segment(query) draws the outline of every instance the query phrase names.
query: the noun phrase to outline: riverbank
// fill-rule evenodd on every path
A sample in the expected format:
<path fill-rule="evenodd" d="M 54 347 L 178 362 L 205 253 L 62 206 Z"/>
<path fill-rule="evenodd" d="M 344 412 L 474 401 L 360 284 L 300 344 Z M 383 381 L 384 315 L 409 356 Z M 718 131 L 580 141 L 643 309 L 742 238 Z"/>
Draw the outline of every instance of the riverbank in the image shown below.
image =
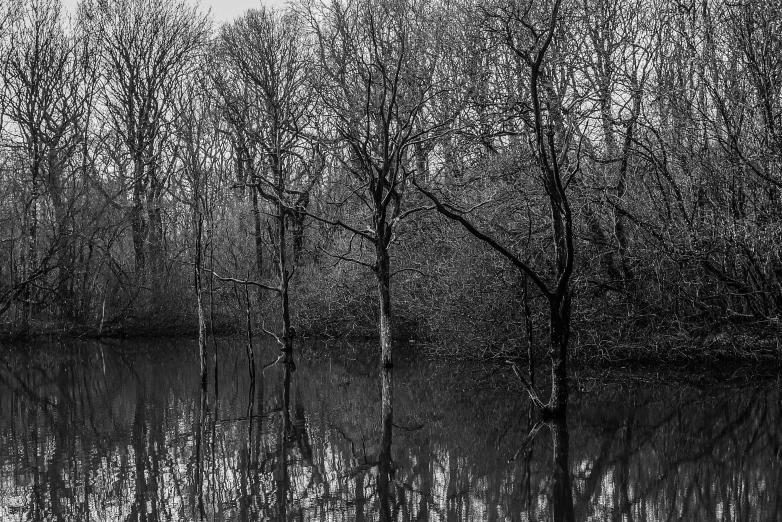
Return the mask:
<path fill-rule="evenodd" d="M 725 324 L 713 329 L 703 325 L 659 320 L 635 331 L 619 336 L 612 334 L 616 330 L 598 327 L 586 328 L 581 324 L 575 325 L 571 340 L 570 359 L 572 365 L 585 365 L 595 368 L 698 368 L 719 370 L 724 367 L 764 364 L 771 368 L 782 368 L 782 328 L 777 320 L 742 324 Z M 197 329 L 194 325 L 131 318 L 122 322 L 115 322 L 102 328 L 77 325 L 37 325 L 38 329 L 1 332 L 0 343 L 22 344 L 48 339 L 72 340 L 85 339 L 134 339 L 138 340 L 165 339 L 197 339 Z M 422 357 L 430 359 L 473 361 L 491 365 L 513 361 L 522 367 L 527 367 L 528 347 L 526 342 L 486 342 L 479 345 L 445 343 L 424 335 L 411 326 L 416 322 L 407 319 L 395 333 L 396 351 L 402 357 Z M 341 336 L 334 330 L 325 335 L 305 330 L 297 341 L 301 353 L 317 352 L 339 357 L 373 359 L 377 348 L 375 332 L 367 327 L 348 329 Z M 246 339 L 246 332 L 224 320 L 207 329 L 209 334 L 224 338 Z M 540 366 L 546 359 L 545 338 L 540 336 L 534 340 L 533 357 Z M 265 338 L 258 325 L 254 325 L 254 338 Z"/>

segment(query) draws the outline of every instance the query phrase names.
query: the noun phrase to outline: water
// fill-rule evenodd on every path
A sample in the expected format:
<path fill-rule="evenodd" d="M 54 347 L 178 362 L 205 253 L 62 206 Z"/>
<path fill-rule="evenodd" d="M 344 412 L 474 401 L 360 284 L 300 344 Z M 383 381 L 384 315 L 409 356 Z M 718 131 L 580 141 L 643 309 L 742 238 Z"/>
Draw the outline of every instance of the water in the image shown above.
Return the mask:
<path fill-rule="evenodd" d="M 429 363 L 396 367 L 393 377 L 393 411 L 382 406 L 380 376 L 374 365 L 338 362 L 312 356 L 298 360 L 295 373 L 276 365 L 260 373 L 252 386 L 243 347 L 222 342 L 216 383 L 212 364 L 206 387 L 202 386 L 195 343 L 160 342 L 113 345 L 88 344 L 42 347 L 26 352 L 5 350 L 0 356 L 0 521 L 378 520 L 382 513 L 394 520 L 491 521 L 561 520 L 688 521 L 782 521 L 782 431 L 777 383 L 751 387 L 681 385 L 662 382 L 608 385 L 582 374 L 565 424 L 538 424 L 534 438 L 527 435 L 535 425 L 525 399 L 500 378 L 482 376 L 479 371 Z M 256 350 L 258 364 L 274 360 L 272 348 Z"/>

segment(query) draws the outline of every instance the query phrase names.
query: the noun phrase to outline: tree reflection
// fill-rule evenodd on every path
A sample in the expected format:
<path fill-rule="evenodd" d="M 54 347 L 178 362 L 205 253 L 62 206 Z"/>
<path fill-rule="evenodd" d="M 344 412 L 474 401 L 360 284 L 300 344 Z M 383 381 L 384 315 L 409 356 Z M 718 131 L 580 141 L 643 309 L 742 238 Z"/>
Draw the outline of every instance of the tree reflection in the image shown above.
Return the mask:
<path fill-rule="evenodd" d="M 277 443 L 278 447 L 277 464 L 275 472 L 276 498 L 276 515 L 273 519 L 280 522 L 287 520 L 287 512 L 288 494 L 290 487 L 288 464 L 289 441 L 292 435 L 290 412 L 290 396 L 293 361 L 286 357 L 282 365 L 284 369 L 281 388 L 282 394 L 282 401 L 281 422 L 279 427 Z"/>
<path fill-rule="evenodd" d="M 691 387 L 620 389 L 601 387 L 588 396 L 574 396 L 566 420 L 548 419 L 533 427 L 534 419 L 519 415 L 514 397 L 426 367 L 388 369 L 378 376 L 374 368 L 303 359 L 296 373 L 283 365 L 259 374 L 253 386 L 246 370 L 244 345 L 237 345 L 219 364 L 220 398 L 200 379 L 199 357 L 171 348 L 122 353 L 86 348 L 0 355 L 0 521 L 121 520 L 132 522 L 179 519 L 229 522 L 259 520 L 353 521 L 382 520 L 665 520 L 671 517 L 697 521 L 774 521 L 782 510 L 782 496 L 774 485 L 782 482 L 782 424 L 778 389 L 701 390 Z"/>
<path fill-rule="evenodd" d="M 574 522 L 575 518 L 570 473 L 569 450 L 569 435 L 566 417 L 560 417 L 548 421 L 548 426 L 551 431 L 553 448 L 553 485 L 552 489 L 553 517 L 554 522 Z"/>
<path fill-rule="evenodd" d="M 381 522 L 388 522 L 392 521 L 391 506 L 391 493 L 390 486 L 394 477 L 393 466 L 391 456 L 393 420 L 393 368 L 384 366 L 381 370 L 381 419 L 382 431 L 380 449 L 378 459 L 377 489 L 378 493 L 380 517 Z"/>
<path fill-rule="evenodd" d="M 208 399 L 208 384 L 206 368 L 202 367 L 202 372 L 199 390 L 199 407 L 196 424 L 194 428 L 195 442 L 195 462 L 194 483 L 196 491 L 194 496 L 197 500 L 197 511 L 201 520 L 206 519 L 206 512 L 204 502 L 204 479 L 205 477 L 203 448 L 204 444 L 205 419 L 207 415 Z"/>

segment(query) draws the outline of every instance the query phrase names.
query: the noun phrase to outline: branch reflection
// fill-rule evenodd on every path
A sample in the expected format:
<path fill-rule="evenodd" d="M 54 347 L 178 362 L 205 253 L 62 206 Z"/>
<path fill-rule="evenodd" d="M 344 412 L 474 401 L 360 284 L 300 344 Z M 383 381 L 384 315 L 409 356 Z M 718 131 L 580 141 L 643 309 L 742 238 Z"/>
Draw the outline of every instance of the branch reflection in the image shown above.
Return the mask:
<path fill-rule="evenodd" d="M 572 398 L 567 421 L 542 422 L 531 439 L 532 419 L 519 414 L 518 397 L 424 364 L 377 374 L 374 367 L 313 358 L 297 361 L 297 372 L 280 364 L 250 380 L 243 344 L 224 350 L 216 382 L 203 383 L 195 350 L 150 344 L 112 352 L 93 345 L 0 353 L 0 520 L 18 522 L 57 520 L 104 521 L 198 520 L 228 522 L 264 520 L 350 521 L 387 520 L 575 520 L 602 519 L 664 520 L 672 512 L 687 520 L 766 522 L 782 511 L 782 493 L 772 486 L 782 482 L 782 424 L 778 387 L 709 390 L 686 386 L 621 388 L 603 386 Z"/>

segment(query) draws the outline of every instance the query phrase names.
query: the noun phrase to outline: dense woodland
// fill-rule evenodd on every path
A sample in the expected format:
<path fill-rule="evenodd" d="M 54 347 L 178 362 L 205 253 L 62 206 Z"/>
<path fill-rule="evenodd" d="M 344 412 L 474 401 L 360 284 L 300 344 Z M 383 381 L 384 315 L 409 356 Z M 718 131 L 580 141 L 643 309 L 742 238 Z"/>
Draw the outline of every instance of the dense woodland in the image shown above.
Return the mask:
<path fill-rule="evenodd" d="M 9 335 L 63 332 L 96 335 L 255 331 L 273 334 L 289 352 L 297 329 L 299 337 L 380 337 L 383 364 L 391 365 L 392 339 L 471 356 L 508 358 L 534 347 L 552 348 L 555 369 L 568 349 L 585 356 L 690 356 L 690 346 L 709 354 L 727 347 L 758 350 L 773 343 L 782 305 L 782 4 L 778 1 L 560 0 L 299 0 L 278 11 L 260 7 L 221 27 L 188 1 L 84 0 L 74 14 L 66 13 L 57 0 L 0 0 L 0 329 Z"/>

